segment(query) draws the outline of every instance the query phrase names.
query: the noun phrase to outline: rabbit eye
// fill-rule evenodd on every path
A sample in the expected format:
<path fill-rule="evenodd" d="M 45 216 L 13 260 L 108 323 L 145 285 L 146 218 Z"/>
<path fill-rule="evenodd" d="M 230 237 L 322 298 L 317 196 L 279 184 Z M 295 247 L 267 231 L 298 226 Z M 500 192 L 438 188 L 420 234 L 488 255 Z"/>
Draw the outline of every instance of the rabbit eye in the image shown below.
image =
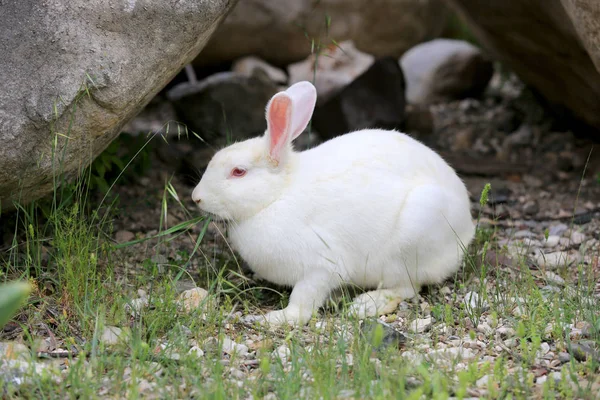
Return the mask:
<path fill-rule="evenodd" d="M 232 169 L 231 174 L 232 177 L 241 177 L 245 175 L 247 171 L 246 169 L 240 167 L 236 167 Z"/>

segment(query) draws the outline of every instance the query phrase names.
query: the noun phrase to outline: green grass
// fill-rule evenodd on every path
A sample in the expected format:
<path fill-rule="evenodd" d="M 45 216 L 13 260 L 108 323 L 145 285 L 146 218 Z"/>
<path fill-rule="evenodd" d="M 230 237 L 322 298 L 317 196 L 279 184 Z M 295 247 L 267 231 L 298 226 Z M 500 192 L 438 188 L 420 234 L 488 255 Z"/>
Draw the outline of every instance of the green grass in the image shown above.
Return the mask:
<path fill-rule="evenodd" d="M 141 143 L 128 163 L 115 161 L 115 148 L 111 148 L 73 181 L 62 180 L 58 155 L 54 193 L 50 199 L 16 206 L 16 212 L 0 216 L 2 224 L 11 225 L 12 243 L 0 255 L 3 280 L 24 279 L 32 285 L 31 297 L 14 319 L 22 331 L 20 338 L 34 351 L 43 337 L 54 336 L 69 356 L 49 361 L 28 357 L 53 366 L 44 373 L 34 373 L 33 360 L 25 370 L 25 383 L 17 386 L 0 380 L 0 390 L 4 398 L 205 398 L 209 399 L 262 398 L 294 399 L 307 398 L 441 399 L 480 396 L 486 398 L 594 398 L 598 392 L 598 360 L 571 361 L 563 366 L 561 382 L 548 379 L 542 386 L 534 383 L 534 373 L 540 370 L 536 354 L 544 342 L 566 352 L 572 344 L 569 325 L 584 322 L 600 327 L 597 302 L 592 301 L 596 279 L 591 266 L 581 265 L 560 270 L 571 290 L 546 291 L 543 271 L 531 267 L 524 254 L 508 267 L 498 266 L 486 256 L 492 250 L 498 255 L 509 252 L 497 243 L 498 228 L 478 228 L 475 242 L 468 248 L 463 269 L 441 287 L 427 288 L 419 302 L 410 302 L 386 319 L 399 322 L 397 328 L 405 332 L 411 321 L 431 315 L 435 320 L 428 334 L 407 333 L 408 341 L 401 346 L 384 346 L 381 328 L 370 334 L 361 333 L 361 322 L 346 316 L 344 306 L 352 300 L 348 294 L 304 327 L 271 329 L 242 323 L 239 316 L 282 306 L 288 293 L 245 276 L 238 261 L 224 243 L 220 253 L 204 242 L 209 223 L 188 209 L 170 179 L 165 182 L 155 234 L 119 244 L 113 241 L 112 219 L 119 214 L 119 199 L 113 196 L 114 188 L 138 178 L 145 169 L 135 170 L 136 158 L 145 159 L 148 141 Z M 181 311 L 176 302 L 181 282 L 192 281 L 210 291 L 203 307 L 190 313 Z M 444 353 L 443 345 L 454 336 L 468 341 L 469 347 L 483 341 L 487 347 L 473 349 L 479 357 L 463 360 Z M 228 338 L 240 344 L 260 343 L 248 357 L 227 353 L 222 347 Z M 118 326 L 126 332 L 121 342 L 109 347 L 101 341 L 105 326 Z M 162 260 L 158 257 L 182 241 L 188 241 L 192 249 Z M 132 315 L 129 307 L 138 297 L 139 288 L 146 290 L 148 305 Z M 172 209 L 182 209 L 187 221 L 173 225 L 166 219 Z M 495 333 L 500 326 L 514 329 L 513 346 Z M 474 307 L 465 307 L 462 297 L 473 290 L 481 296 Z M 140 265 L 127 265 L 127 251 L 139 252 L 145 256 Z M 206 353 L 202 356 L 187 353 L 195 344 Z M 489 381 L 484 392 L 477 384 L 485 375 Z M 481 196 L 481 207 L 487 205 L 487 186 Z M 600 338 L 594 334 L 590 340 L 598 347 Z M 480 327 L 488 323 L 491 333 Z"/>

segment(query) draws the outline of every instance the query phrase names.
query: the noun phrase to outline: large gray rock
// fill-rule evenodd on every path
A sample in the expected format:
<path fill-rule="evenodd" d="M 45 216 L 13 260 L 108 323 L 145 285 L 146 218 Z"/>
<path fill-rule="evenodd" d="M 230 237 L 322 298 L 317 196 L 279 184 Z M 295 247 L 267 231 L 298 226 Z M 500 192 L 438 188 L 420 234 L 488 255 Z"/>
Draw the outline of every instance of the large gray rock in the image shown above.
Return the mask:
<path fill-rule="evenodd" d="M 66 0 L 44 1 L 28 0 L 12 1 L 0 0 L 0 140 L 0 203 L 4 211 L 14 200 L 29 201 L 39 197 L 51 190 L 54 172 L 75 171 L 90 163 L 115 137 L 125 123 L 143 108 L 161 88 L 165 86 L 180 69 L 196 57 L 236 0 L 182 0 L 178 2 L 158 0 Z"/>
<path fill-rule="evenodd" d="M 331 38 L 338 42 L 352 39 L 358 49 L 378 57 L 389 56 L 399 57 L 403 52 L 418 43 L 437 37 L 445 27 L 448 15 L 447 9 L 441 0 L 380 0 L 373 2 L 362 0 L 241 0 L 217 31 L 206 47 L 197 63 L 230 61 L 246 55 L 254 55 L 272 63 L 282 65 L 304 59 L 311 53 L 312 39 L 316 47 L 320 43 L 325 46 L 333 45 Z"/>
<path fill-rule="evenodd" d="M 454 7 L 482 44 L 497 58 L 514 70 L 522 80 L 538 90 L 557 111 L 567 111 L 574 116 L 595 128 L 600 128 L 600 3 L 596 0 L 524 0 L 502 1 L 458 0 L 445 0 Z"/>

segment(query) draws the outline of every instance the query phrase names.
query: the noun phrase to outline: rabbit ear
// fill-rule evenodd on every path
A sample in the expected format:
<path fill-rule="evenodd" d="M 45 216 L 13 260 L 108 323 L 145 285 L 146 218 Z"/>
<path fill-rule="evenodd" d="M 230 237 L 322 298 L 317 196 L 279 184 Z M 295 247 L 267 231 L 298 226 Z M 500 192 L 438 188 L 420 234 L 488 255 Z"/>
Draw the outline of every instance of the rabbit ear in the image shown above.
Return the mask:
<path fill-rule="evenodd" d="M 303 81 L 295 84 L 288 88 L 285 92 L 292 100 L 292 108 L 291 141 L 301 134 L 307 126 L 313 113 L 316 102 L 317 95 L 315 87 L 309 81 Z"/>
<path fill-rule="evenodd" d="M 315 87 L 309 82 L 304 81 L 293 85 L 285 91 L 278 93 L 272 97 L 267 106 L 266 112 L 267 126 L 267 134 L 269 137 L 269 155 L 276 163 L 280 162 L 289 144 L 304 131 L 310 120 L 315 106 L 317 96 Z"/>
<path fill-rule="evenodd" d="M 269 155 L 275 162 L 279 163 L 285 148 L 291 140 L 290 136 L 292 115 L 292 100 L 286 92 L 280 92 L 273 96 L 267 106 L 266 116 L 267 122 L 267 134 L 269 137 Z"/>

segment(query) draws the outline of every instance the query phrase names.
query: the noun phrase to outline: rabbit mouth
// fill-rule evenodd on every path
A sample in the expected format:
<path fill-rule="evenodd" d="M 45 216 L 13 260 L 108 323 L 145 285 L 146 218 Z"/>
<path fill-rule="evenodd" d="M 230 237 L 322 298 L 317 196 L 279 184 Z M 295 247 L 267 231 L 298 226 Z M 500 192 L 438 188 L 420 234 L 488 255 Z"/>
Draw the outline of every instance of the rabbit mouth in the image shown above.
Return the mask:
<path fill-rule="evenodd" d="M 228 222 L 231 220 L 229 219 L 224 217 L 207 211 L 202 211 L 202 213 L 212 221 L 215 222 Z"/>

